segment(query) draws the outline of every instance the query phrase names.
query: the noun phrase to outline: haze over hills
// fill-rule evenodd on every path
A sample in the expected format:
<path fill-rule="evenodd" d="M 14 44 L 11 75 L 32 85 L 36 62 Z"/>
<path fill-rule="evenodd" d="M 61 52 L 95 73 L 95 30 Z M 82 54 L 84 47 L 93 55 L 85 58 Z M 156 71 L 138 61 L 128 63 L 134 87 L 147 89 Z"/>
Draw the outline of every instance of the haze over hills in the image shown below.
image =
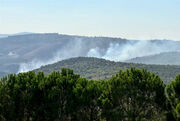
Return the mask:
<path fill-rule="evenodd" d="M 110 43 L 123 44 L 130 43 L 130 41 L 124 39 L 118 38 L 95 37 L 93 37 L 71 36 L 52 33 L 54 34 L 33 34 L 23 35 L 9 36 L 5 38 L 1 38 L 0 41 L 0 45 L 4 45 L 1 47 L 0 56 L 0 70 L 7 72 L 15 73 L 19 71 L 19 67 L 16 66 L 21 66 L 22 71 L 27 71 L 32 69 L 37 68 L 43 65 L 56 62 L 60 60 L 72 57 L 81 56 L 87 56 L 89 51 L 93 48 L 99 48 L 101 53 L 103 54 L 106 50 L 109 47 Z M 8 70 L 9 67 L 13 68 L 13 70 Z"/>
<path fill-rule="evenodd" d="M 33 34 L 32 32 L 19 32 L 21 33 L 11 34 L 0 34 L 0 38 L 4 38 L 10 36 L 22 35 Z"/>
<path fill-rule="evenodd" d="M 6 34 L 0 34 L 0 38 L 8 37 L 10 35 Z"/>
<path fill-rule="evenodd" d="M 161 53 L 153 55 L 145 56 L 141 57 L 137 57 L 126 61 L 127 62 L 139 63 L 146 64 L 153 64 L 168 65 L 180 65 L 180 52 L 163 52 L 165 53 Z"/>
<path fill-rule="evenodd" d="M 12 73 L 25 72 L 31 70 L 36 69 L 44 65 L 51 64 L 69 58 L 82 56 L 85 57 L 96 57 L 114 61 L 125 61 L 137 57 L 141 57 L 165 52 L 180 51 L 180 41 L 162 40 L 151 40 L 147 41 L 133 40 L 129 40 L 120 38 L 102 37 L 90 37 L 82 36 L 68 35 L 64 35 L 56 33 L 46 33 L 42 34 L 34 33 L 21 33 L 23 34 L 0 38 L 0 45 L 2 45 L 0 51 L 0 74 L 2 71 L 3 74 Z"/>
<path fill-rule="evenodd" d="M 122 69 L 124 70 L 132 67 L 143 68 L 160 76 L 162 79 L 166 84 L 173 80 L 178 73 L 180 73 L 180 66 L 175 65 L 169 66 L 171 65 L 152 65 L 138 64 L 132 63 L 116 62 L 103 59 L 96 58 L 90 57 L 76 57 L 78 58 L 73 58 L 65 60 L 60 61 L 56 63 L 44 66 L 43 66 L 40 68 L 33 71 L 38 72 L 42 71 L 46 74 L 48 74 L 54 71 L 59 71 L 63 68 L 68 68 L 72 69 L 78 74 L 89 79 L 97 79 L 95 80 L 104 79 L 108 79 L 113 75 L 117 73 L 120 69 Z"/>

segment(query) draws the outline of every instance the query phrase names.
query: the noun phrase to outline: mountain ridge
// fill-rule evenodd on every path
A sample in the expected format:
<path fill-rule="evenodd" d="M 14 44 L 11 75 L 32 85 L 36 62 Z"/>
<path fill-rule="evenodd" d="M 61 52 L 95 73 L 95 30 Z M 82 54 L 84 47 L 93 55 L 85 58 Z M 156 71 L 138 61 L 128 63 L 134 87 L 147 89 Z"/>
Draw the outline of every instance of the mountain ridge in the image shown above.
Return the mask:
<path fill-rule="evenodd" d="M 126 59 L 144 55 L 156 53 L 160 51 L 164 52 L 167 48 L 173 50 L 180 49 L 180 42 L 168 40 L 151 40 L 147 41 L 133 40 L 129 40 L 121 38 L 103 37 L 94 37 L 73 35 L 69 35 L 54 33 L 31 33 L 29 34 L 21 35 L 9 36 L 5 38 L 0 38 L 1 51 L 0 52 L 0 71 L 2 72 L 13 73 L 29 71 L 44 65 L 53 63 L 69 58 L 82 56 L 83 57 L 92 57 L 105 58 L 111 60 L 121 61 Z"/>
<path fill-rule="evenodd" d="M 180 66 L 160 65 L 152 65 L 140 64 L 121 62 L 116 62 L 98 58 L 90 57 L 75 57 L 77 58 L 72 58 L 60 61 L 56 63 L 47 65 L 33 71 L 38 72 L 42 71 L 46 74 L 48 74 L 54 71 L 59 71 L 63 68 L 68 68 L 73 69 L 75 73 L 80 74 L 80 75 L 89 79 L 94 79 L 98 80 L 105 79 L 109 79 L 112 75 L 116 74 L 121 68 L 123 70 L 128 69 L 132 67 L 141 68 L 141 69 L 143 68 L 158 75 L 163 79 L 165 83 L 168 83 L 175 78 L 176 75 L 180 73 Z"/>
<path fill-rule="evenodd" d="M 174 52 L 166 52 L 152 55 L 140 57 L 133 58 L 129 60 L 125 61 L 128 62 L 137 63 L 146 64 L 150 64 L 165 65 L 180 65 L 180 52 L 178 51 Z"/>

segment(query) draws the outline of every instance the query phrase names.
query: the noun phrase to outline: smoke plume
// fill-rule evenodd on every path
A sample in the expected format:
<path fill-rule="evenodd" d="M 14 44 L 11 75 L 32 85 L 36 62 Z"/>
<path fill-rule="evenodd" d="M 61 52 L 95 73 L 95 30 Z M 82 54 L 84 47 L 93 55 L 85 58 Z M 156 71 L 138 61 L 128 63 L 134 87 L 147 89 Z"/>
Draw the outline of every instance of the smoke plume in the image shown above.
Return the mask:
<path fill-rule="evenodd" d="M 108 46 L 106 46 L 102 47 L 103 43 L 98 44 L 96 43 L 84 41 L 81 39 L 77 39 L 73 41 L 70 41 L 56 52 L 54 54 L 52 59 L 46 60 L 34 59 L 28 63 L 24 63 L 20 64 L 20 67 L 18 73 L 21 72 L 26 72 L 30 70 L 36 69 L 44 65 L 51 64 L 59 61 L 65 59 L 82 56 L 89 57 L 96 57 L 114 61 L 125 61 L 133 58 L 156 54 L 164 52 L 177 51 L 179 51 L 180 46 L 176 44 L 172 41 L 162 41 L 164 40 L 158 41 L 139 41 L 123 43 L 113 42 L 108 43 Z"/>
<path fill-rule="evenodd" d="M 94 48 L 89 51 L 87 56 L 92 57 L 104 58 L 105 59 L 115 61 L 125 61 L 133 58 L 138 57 L 146 56 L 160 53 L 164 52 L 177 51 L 178 49 L 177 45 L 175 45 L 169 42 L 160 43 L 156 43 L 151 41 L 138 41 L 138 42 L 134 44 L 130 44 L 130 43 L 124 45 L 116 44 L 110 44 L 110 45 L 106 52 L 103 56 L 100 56 L 99 49 L 100 48 Z"/>

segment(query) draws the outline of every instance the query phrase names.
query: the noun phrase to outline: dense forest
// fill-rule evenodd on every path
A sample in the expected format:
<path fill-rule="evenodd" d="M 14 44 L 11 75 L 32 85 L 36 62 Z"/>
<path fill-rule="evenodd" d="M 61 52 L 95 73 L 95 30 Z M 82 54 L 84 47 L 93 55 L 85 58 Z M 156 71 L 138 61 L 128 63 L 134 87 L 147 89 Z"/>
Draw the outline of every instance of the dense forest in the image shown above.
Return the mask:
<path fill-rule="evenodd" d="M 131 68 L 126 70 L 121 70 L 113 76 L 107 80 L 89 80 L 80 76 L 80 75 L 74 73 L 73 70 L 63 68 L 60 72 L 53 72 L 47 76 L 42 72 L 35 73 L 33 71 L 25 73 L 13 74 L 2 78 L 0 82 L 0 120 L 3 121 L 176 121 L 180 120 L 180 75 L 177 75 L 174 81 L 167 85 L 165 85 L 159 76 L 147 71 L 144 69 Z"/>
<path fill-rule="evenodd" d="M 56 63 L 47 65 L 40 68 L 36 70 L 33 71 L 38 72 L 42 71 L 47 75 L 54 71 L 60 71 L 62 67 L 63 68 L 69 68 L 73 70 L 74 70 L 74 72 L 79 74 L 82 76 L 88 78 L 86 79 L 101 80 L 107 80 L 109 79 L 121 69 L 124 70 L 134 67 L 143 69 L 143 68 L 151 72 L 156 74 L 161 77 L 165 84 L 169 84 L 176 76 L 176 75 L 180 73 L 180 66 L 176 65 L 155 65 L 137 64 L 133 63 L 117 62 L 107 60 L 98 58 L 88 57 L 79 57 L 75 58 L 72 58 L 60 61 Z"/>

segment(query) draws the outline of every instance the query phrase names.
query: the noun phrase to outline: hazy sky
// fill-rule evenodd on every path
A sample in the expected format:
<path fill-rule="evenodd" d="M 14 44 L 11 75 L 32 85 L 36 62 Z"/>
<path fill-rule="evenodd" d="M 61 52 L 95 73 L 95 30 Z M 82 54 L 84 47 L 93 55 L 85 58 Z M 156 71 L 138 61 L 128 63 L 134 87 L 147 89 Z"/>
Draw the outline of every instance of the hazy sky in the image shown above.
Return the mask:
<path fill-rule="evenodd" d="M 180 0 L 0 0 L 0 33 L 7 33 L 30 32 L 56 32 L 66 34 L 82 35 L 95 36 L 106 36 L 119 37 L 131 39 L 167 39 L 180 40 Z"/>

